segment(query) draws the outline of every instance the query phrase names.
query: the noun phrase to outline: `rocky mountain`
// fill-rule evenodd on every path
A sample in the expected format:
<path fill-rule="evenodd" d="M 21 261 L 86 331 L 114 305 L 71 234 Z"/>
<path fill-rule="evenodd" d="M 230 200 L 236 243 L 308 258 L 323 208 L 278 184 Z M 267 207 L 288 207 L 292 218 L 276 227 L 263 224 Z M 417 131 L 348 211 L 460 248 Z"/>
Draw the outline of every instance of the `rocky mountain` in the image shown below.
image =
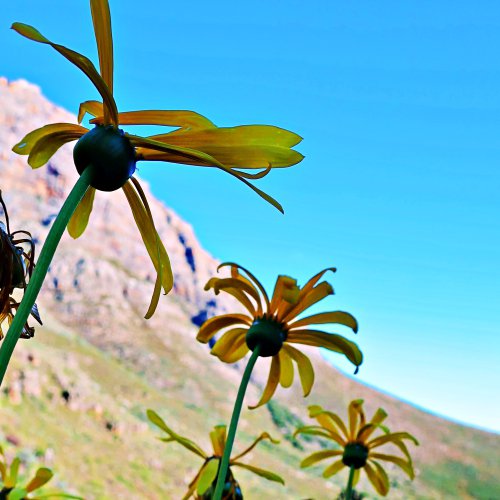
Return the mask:
<path fill-rule="evenodd" d="M 202 291 L 205 283 L 215 273 L 218 262 L 201 247 L 190 225 L 153 197 L 145 185 L 157 227 L 170 256 L 175 276 L 174 292 L 162 298 L 156 315 L 148 321 L 143 319 L 153 287 L 154 272 L 123 193 L 98 193 L 87 232 L 75 242 L 65 233 L 38 301 L 45 327 L 38 328 L 34 339 L 19 342 L 0 395 L 0 440 L 10 454 L 20 453 L 27 466 L 44 462 L 55 469 L 57 483 L 90 499 L 142 498 L 149 499 L 180 498 L 201 464 L 195 456 L 172 443 L 166 445 L 155 438 L 160 434 L 147 423 L 146 408 L 154 408 L 178 433 L 189 436 L 209 450 L 208 434 L 214 425 L 228 422 L 242 367 L 223 365 L 195 340 L 197 327 L 205 318 L 229 308 L 227 300 Z M 273 403 L 254 411 L 244 410 L 235 450 L 240 449 L 264 430 L 281 440 L 281 446 L 264 445 L 252 453 L 249 462 L 275 471 L 286 479 L 285 488 L 242 471 L 237 476 L 246 498 L 321 499 L 336 498 L 347 478 L 341 474 L 326 482 L 321 476 L 322 467 L 300 470 L 298 463 L 317 444 L 291 438 L 295 426 L 312 422 L 307 418 L 307 405 L 316 403 L 343 413 L 349 400 L 364 397 L 369 414 L 381 405 L 388 411 L 391 429 L 405 429 L 417 436 L 422 444 L 413 451 L 418 478 L 412 483 L 396 470 L 389 473 L 393 479 L 390 498 L 449 499 L 497 499 L 500 493 L 496 470 L 500 461 L 500 436 L 446 421 L 356 382 L 324 361 L 316 350 L 309 350 L 318 376 L 311 396 L 304 401 L 298 384 L 285 391 L 278 391 Z M 26 82 L 0 79 L 0 187 L 8 207 L 12 228 L 30 230 L 40 249 L 50 226 L 77 175 L 72 162 L 71 145 L 62 149 L 46 166 L 33 172 L 23 157 L 11 153 L 11 147 L 29 131 L 44 124 L 63 121 L 76 122 L 76 117 L 45 99 L 37 87 Z M 248 399 L 256 402 L 267 374 L 266 360 L 260 360 L 249 388 Z M 366 480 L 358 487 L 370 498 L 376 498 Z"/>

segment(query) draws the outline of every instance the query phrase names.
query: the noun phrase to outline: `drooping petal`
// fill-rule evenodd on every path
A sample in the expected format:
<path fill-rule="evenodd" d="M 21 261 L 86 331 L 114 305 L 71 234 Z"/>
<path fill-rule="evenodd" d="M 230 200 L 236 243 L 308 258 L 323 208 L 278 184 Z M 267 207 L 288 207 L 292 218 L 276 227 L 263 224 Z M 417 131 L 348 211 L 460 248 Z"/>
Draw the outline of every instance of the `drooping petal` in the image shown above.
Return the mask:
<path fill-rule="evenodd" d="M 377 462 L 373 461 L 371 462 L 375 467 L 375 469 L 371 467 L 371 464 L 367 462 L 364 467 L 364 469 L 370 481 L 378 493 L 383 496 L 386 496 L 389 490 L 389 480 L 385 471 Z"/>
<path fill-rule="evenodd" d="M 386 461 L 393 463 L 398 466 L 413 480 L 415 476 L 414 475 L 412 464 L 405 460 L 400 457 L 378 453 L 370 453 L 369 458 L 372 459 L 378 459 Z"/>
<path fill-rule="evenodd" d="M 358 324 L 355 318 L 349 313 L 341 311 L 334 311 L 332 312 L 328 312 L 316 314 L 300 319 L 289 324 L 289 330 L 314 324 L 341 324 L 350 328 L 357 334 L 358 328 Z"/>
<path fill-rule="evenodd" d="M 332 476 L 337 473 L 345 467 L 344 462 L 343 464 L 342 460 L 337 460 L 339 461 L 336 461 L 325 469 L 323 472 L 323 477 L 327 478 Z"/>
<path fill-rule="evenodd" d="M 350 436 L 350 440 L 354 441 L 358 435 L 358 431 L 361 426 L 361 424 L 358 425 L 358 420 L 360 420 L 360 416 L 363 412 L 362 406 L 364 401 L 361 399 L 357 399 L 351 401 L 348 407 L 348 413 Z"/>
<path fill-rule="evenodd" d="M 258 311 L 258 315 L 262 315 L 262 304 L 260 296 L 256 288 L 247 280 L 242 280 L 240 276 L 239 278 L 216 278 L 212 283 L 212 288 L 214 289 L 214 293 L 218 294 L 220 290 L 223 290 L 227 288 L 234 288 L 239 289 L 253 299 L 254 299 L 257 306 Z"/>
<path fill-rule="evenodd" d="M 258 443 L 264 440 L 268 440 L 274 444 L 279 444 L 279 441 L 272 438 L 269 433 L 265 432 L 264 432 L 257 438 L 254 441 L 251 445 L 242 452 L 230 460 L 230 464 L 232 464 L 252 451 Z"/>
<path fill-rule="evenodd" d="M 207 118 L 193 111 L 181 110 L 138 110 L 140 111 L 123 112 L 119 113 L 118 117 L 120 125 L 155 125 L 175 127 L 179 127 L 183 131 L 216 128 L 216 126 Z M 91 120 L 91 123 L 100 124 L 104 123 L 103 117 L 98 114 L 95 119 Z"/>
<path fill-rule="evenodd" d="M 314 382 L 314 371 L 313 366 L 309 358 L 298 350 L 284 342 L 282 349 L 284 351 L 296 362 L 299 373 L 299 377 L 301 382 L 304 397 L 308 396 L 313 386 Z"/>
<path fill-rule="evenodd" d="M 204 322 L 199 331 L 196 338 L 199 342 L 206 343 L 221 329 L 237 324 L 244 324 L 250 326 L 253 320 L 248 316 L 241 314 L 226 314 L 213 317 Z"/>
<path fill-rule="evenodd" d="M 78 123 L 81 123 L 84 117 L 87 113 L 93 116 L 102 116 L 104 112 L 104 108 L 102 103 L 98 101 L 93 100 L 89 100 L 81 103 L 79 107 L 78 116 Z"/>
<path fill-rule="evenodd" d="M 268 480 L 280 483 L 284 485 L 285 483 L 283 479 L 278 475 L 270 471 L 259 468 L 248 464 L 244 464 L 240 462 L 232 462 L 231 466 L 236 466 L 241 467 L 250 471 L 259 476 L 263 477 Z"/>
<path fill-rule="evenodd" d="M 222 457 L 224 450 L 226 442 L 226 425 L 216 425 L 213 431 L 210 432 L 210 437 L 215 457 L 216 456 Z"/>
<path fill-rule="evenodd" d="M 294 374 L 293 366 L 292 361 L 289 355 L 282 349 L 278 353 L 280 360 L 281 371 L 280 369 L 280 385 L 285 388 L 289 387 L 293 384 Z"/>
<path fill-rule="evenodd" d="M 221 338 L 217 340 L 210 353 L 220 358 L 223 362 L 228 351 L 232 348 L 234 344 L 240 342 L 240 345 L 245 342 L 245 338 L 247 329 L 239 328 L 235 328 L 230 330 L 223 334 Z"/>
<path fill-rule="evenodd" d="M 216 479 L 220 460 L 218 459 L 214 459 L 207 461 L 203 468 L 197 483 L 197 491 L 198 495 L 203 495 L 208 489 L 212 484 L 215 479 Z"/>
<path fill-rule="evenodd" d="M 112 123 L 118 125 L 117 113 L 117 108 L 112 93 L 90 60 L 84 56 L 76 52 L 61 45 L 56 44 L 52 42 L 45 37 L 37 30 L 33 27 L 22 23 L 14 23 L 11 27 L 18 33 L 27 38 L 40 43 L 47 44 L 51 46 L 68 60 L 82 70 L 92 82 L 102 97 L 104 102 L 110 113 Z"/>
<path fill-rule="evenodd" d="M 199 479 L 203 470 L 205 464 L 203 464 L 196 475 L 193 479 L 189 484 L 188 486 L 188 490 L 183 497 L 182 500 L 187 500 L 191 499 L 193 495 L 197 488 L 198 482 Z"/>
<path fill-rule="evenodd" d="M 163 438 L 162 440 L 166 442 L 176 441 L 184 447 L 199 456 L 205 459 L 208 458 L 207 454 L 195 443 L 187 438 L 181 436 L 176 433 L 171 429 L 170 429 L 164 421 L 154 410 L 148 409 L 147 412 L 147 416 L 150 421 L 169 435 L 169 438 Z"/>
<path fill-rule="evenodd" d="M 240 360 L 245 357 L 249 353 L 249 349 L 246 343 L 246 336 L 242 336 L 236 340 L 234 344 L 228 349 L 224 355 L 219 358 L 222 361 L 226 363 L 234 363 Z"/>
<path fill-rule="evenodd" d="M 331 285 L 327 282 L 322 282 L 312 289 L 305 295 L 302 288 L 298 302 L 292 307 L 283 312 L 282 317 L 281 315 L 283 321 L 287 322 L 301 313 L 316 303 L 322 300 L 329 295 L 334 293 Z"/>
<path fill-rule="evenodd" d="M 343 450 L 324 450 L 317 452 L 313 453 L 304 459 L 300 464 L 301 468 L 305 468 L 310 466 L 322 460 L 336 456 L 339 456 L 343 454 Z"/>
<path fill-rule="evenodd" d="M 225 292 L 231 295 L 237 299 L 249 312 L 252 317 L 255 317 L 257 313 L 256 309 L 254 305 L 250 300 L 247 295 L 242 292 L 241 287 L 225 287 L 219 285 L 219 281 L 224 280 L 220 278 L 211 278 L 204 287 L 205 291 L 207 291 L 214 287 L 215 294 L 217 295 L 221 289 Z"/>
<path fill-rule="evenodd" d="M 363 355 L 356 344 L 344 338 L 343 336 L 314 330 L 297 330 L 288 333 L 287 342 L 326 348 L 327 349 L 344 354 L 352 363 L 358 366 L 362 363 Z"/>
<path fill-rule="evenodd" d="M 295 431 L 294 436 L 295 437 L 300 434 L 312 435 L 336 441 L 339 445 L 344 446 L 345 441 L 341 439 L 335 439 L 333 435 L 328 431 L 322 427 L 318 426 L 304 426 L 299 428 Z"/>
<path fill-rule="evenodd" d="M 410 434 L 406 432 L 397 432 L 386 435 L 377 437 L 368 443 L 368 446 L 370 449 L 378 447 L 382 445 L 390 442 L 394 443 L 402 440 L 407 439 L 413 442 L 417 445 L 419 444 L 416 438 Z"/>
<path fill-rule="evenodd" d="M 34 478 L 27 484 L 25 488 L 27 492 L 33 491 L 41 487 L 47 483 L 53 477 L 53 473 L 50 469 L 42 467 L 37 470 Z"/>
<path fill-rule="evenodd" d="M 83 234 L 88 224 L 93 205 L 96 189 L 90 186 L 74 212 L 67 226 L 68 232 L 72 238 L 76 239 Z"/>
<path fill-rule="evenodd" d="M 274 355 L 272 358 L 269 375 L 267 383 L 260 400 L 255 406 L 249 406 L 249 409 L 255 409 L 265 404 L 270 400 L 274 393 L 276 389 L 280 379 L 280 361 L 279 356 Z"/>
<path fill-rule="evenodd" d="M 145 205 L 143 196 L 138 195 L 134 189 L 134 185 L 130 180 L 122 186 L 128 201 L 138 228 L 151 260 L 163 287 L 165 294 L 169 292 L 173 285 L 173 276 L 168 255 L 159 237 L 154 225 L 149 207 Z M 157 303 L 158 297 L 158 293 L 154 293 L 151 303 Z M 150 308 L 146 315 L 146 319 L 152 316 L 154 310 Z M 154 291 L 157 292 L 157 286 Z"/>
<path fill-rule="evenodd" d="M 93 23 L 98 52 L 100 73 L 110 92 L 113 93 L 113 45 L 110 10 L 107 0 L 91 0 L 90 4 Z M 109 123 L 105 119 L 105 124 Z"/>
<path fill-rule="evenodd" d="M 345 439 L 341 438 L 342 442 L 341 444 L 343 447 L 346 443 L 346 440 L 349 440 L 350 436 L 349 432 L 344 423 L 337 414 L 329 411 L 323 410 L 322 406 L 316 405 L 312 405 L 308 407 L 309 411 L 309 416 L 316 419 L 324 428 L 338 435 L 343 434 Z"/>

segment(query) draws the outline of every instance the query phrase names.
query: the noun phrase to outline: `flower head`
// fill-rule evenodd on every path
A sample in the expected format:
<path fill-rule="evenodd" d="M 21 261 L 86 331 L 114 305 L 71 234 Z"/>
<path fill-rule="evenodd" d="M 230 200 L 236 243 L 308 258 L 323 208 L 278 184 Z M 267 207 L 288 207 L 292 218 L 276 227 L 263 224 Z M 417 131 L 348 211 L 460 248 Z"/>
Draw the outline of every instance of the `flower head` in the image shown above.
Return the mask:
<path fill-rule="evenodd" d="M 28 156 L 28 163 L 33 168 L 42 167 L 63 144 L 78 140 L 74 150 L 75 165 L 79 173 L 87 168 L 91 169 L 91 186 L 77 208 L 68 226 L 69 233 L 76 239 L 83 233 L 88 223 L 96 190 L 110 191 L 123 188 L 143 240 L 157 273 L 157 281 L 146 318 L 151 317 L 156 308 L 162 287 L 166 294 L 172 289 L 173 277 L 167 253 L 156 231 L 147 200 L 138 182 L 133 176 L 137 160 L 162 161 L 219 168 L 240 180 L 281 211 L 282 207 L 277 201 L 253 185 L 250 181 L 265 177 L 272 168 L 287 167 L 300 162 L 303 156 L 291 148 L 302 140 L 299 135 L 274 126 L 256 125 L 220 128 L 198 113 L 190 111 L 150 110 L 119 112 L 113 94 L 113 46 L 110 11 L 107 0 L 90 0 L 91 9 L 99 59 L 100 72 L 88 58 L 64 46 L 52 42 L 31 26 L 15 22 L 11 28 L 28 39 L 49 45 L 85 73 L 101 96 L 102 101 L 85 101 L 80 106 L 78 118 L 80 124 L 86 113 L 94 117 L 91 122 L 95 127 L 91 130 L 80 125 L 68 123 L 56 123 L 44 126 L 29 133 L 12 149 L 15 153 Z M 175 127 L 172 132 L 146 137 L 125 133 L 120 129 L 121 125 L 155 125 Z M 253 173 L 247 172 L 243 169 L 261 169 Z"/>
<path fill-rule="evenodd" d="M 337 473 L 345 467 L 351 467 L 355 468 L 354 485 L 358 482 L 361 468 L 365 471 L 368 478 L 378 493 L 384 496 L 389 492 L 389 480 L 386 472 L 378 461 L 389 462 L 398 466 L 413 480 L 414 476 L 412 460 L 404 440 L 409 440 L 418 446 L 418 441 L 410 434 L 406 432 L 391 433 L 387 427 L 381 424 L 388 415 L 382 408 L 378 409 L 370 421 L 366 420 L 362 399 L 352 400 L 348 408 L 348 425 L 345 424 L 337 414 L 324 410 L 321 406 L 315 405 L 309 407 L 310 417 L 317 420 L 320 426 L 305 426 L 296 430 L 295 435 L 304 434 L 322 437 L 333 441 L 338 444 L 341 448 L 315 452 L 302 461 L 301 467 L 308 467 L 322 460 L 334 457 L 339 458 L 326 468 L 323 473 L 323 477 L 329 477 Z M 387 444 L 392 444 L 402 452 L 403 457 L 378 452 L 377 448 Z M 377 436 L 372 436 L 379 431 Z"/>
<path fill-rule="evenodd" d="M 234 363 L 241 359 L 251 350 L 259 346 L 259 355 L 265 357 L 272 356 L 269 378 L 260 401 L 255 408 L 268 402 L 276 390 L 278 383 L 283 387 L 291 387 L 294 376 L 293 361 L 297 364 L 304 395 L 309 395 L 314 381 L 314 372 L 310 359 L 290 344 L 300 344 L 325 348 L 343 354 L 357 367 L 362 363 L 362 354 L 356 344 L 339 335 L 311 329 L 309 325 L 331 323 L 342 324 L 357 332 L 358 325 L 354 317 L 348 313 L 339 311 L 321 313 L 298 319 L 301 313 L 333 292 L 331 285 L 325 281 L 319 282 L 325 272 L 334 268 L 324 270 L 315 275 L 301 288 L 297 284 L 296 280 L 287 276 L 278 276 L 271 299 L 267 294 L 262 284 L 248 270 L 234 263 L 226 263 L 218 267 L 231 266 L 231 278 L 211 278 L 205 287 L 206 290 L 213 289 L 216 294 L 223 291 L 231 295 L 239 301 L 246 310 L 245 314 L 235 313 L 216 316 L 205 322 L 200 329 L 197 338 L 201 342 L 206 343 L 220 330 L 226 331 L 217 341 L 210 352 L 226 363 Z"/>
<path fill-rule="evenodd" d="M 23 500 L 42 498 L 56 498 L 60 497 L 78 499 L 82 498 L 61 492 L 53 492 L 49 495 L 38 496 L 34 497 L 31 493 L 47 484 L 53 476 L 53 472 L 49 469 L 44 467 L 38 468 L 33 478 L 24 486 L 18 486 L 20 460 L 17 456 L 9 466 L 2 447 L 0 445 L 0 498 L 8 500 L 10 499 Z"/>
<path fill-rule="evenodd" d="M 30 233 L 21 229 L 11 233 L 8 212 L 0 191 L 0 204 L 3 209 L 6 224 L 0 222 L 0 341 L 3 337 L 2 323 L 7 320 L 10 325 L 20 303 L 13 296 L 15 289 L 24 290 L 33 271 L 35 254 L 35 245 Z M 34 328 L 26 322 L 20 336 L 28 339 L 34 336 Z M 31 313 L 37 322 L 42 324 L 36 304 L 34 304 Z"/>
<path fill-rule="evenodd" d="M 210 435 L 213 451 L 209 456 L 202 448 L 192 441 L 179 435 L 169 428 L 160 416 L 152 410 L 147 410 L 147 416 L 151 422 L 167 433 L 168 437 L 160 439 L 165 442 L 175 441 L 204 460 L 203 464 L 194 478 L 190 483 L 183 500 L 187 500 L 193 496 L 199 500 L 210 500 L 213 494 L 221 459 L 226 445 L 226 425 L 216 425 Z M 243 498 L 239 484 L 235 479 L 231 470 L 231 466 L 244 468 L 266 479 L 284 484 L 283 478 L 274 473 L 242 462 L 239 460 L 252 451 L 261 440 L 268 440 L 275 444 L 280 443 L 272 439 L 268 433 L 262 433 L 251 445 L 242 452 L 230 459 L 226 480 L 222 497 L 223 500 L 238 500 Z"/>

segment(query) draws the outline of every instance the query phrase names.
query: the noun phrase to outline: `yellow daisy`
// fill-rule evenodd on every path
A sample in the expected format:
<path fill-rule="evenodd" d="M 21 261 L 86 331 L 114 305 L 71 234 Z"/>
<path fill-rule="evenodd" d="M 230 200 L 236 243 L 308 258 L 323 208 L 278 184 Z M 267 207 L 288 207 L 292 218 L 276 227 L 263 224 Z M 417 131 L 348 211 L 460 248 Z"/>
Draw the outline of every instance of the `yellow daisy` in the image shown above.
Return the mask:
<path fill-rule="evenodd" d="M 28 162 L 32 168 L 42 167 L 63 144 L 78 140 L 74 150 L 74 161 L 79 174 L 89 167 L 91 174 L 90 187 L 77 208 L 68 226 L 69 233 L 76 239 L 83 233 L 88 223 L 96 190 L 111 191 L 122 188 L 130 205 L 133 215 L 158 276 L 151 303 L 145 318 L 151 317 L 157 305 L 161 290 L 168 294 L 173 284 L 173 277 L 167 253 L 157 234 L 147 200 L 137 180 L 133 176 L 138 160 L 163 161 L 219 168 L 240 180 L 281 211 L 282 207 L 277 201 L 253 185 L 250 181 L 264 177 L 273 168 L 291 166 L 301 161 L 303 156 L 291 148 L 301 141 L 301 136 L 277 127 L 260 125 L 219 128 L 206 118 L 192 111 L 146 110 L 119 113 L 113 94 L 113 47 L 110 12 L 107 0 L 90 0 L 92 16 L 99 57 L 99 72 L 88 58 L 64 46 L 52 42 L 31 26 L 15 22 L 11 28 L 28 39 L 49 45 L 85 73 L 102 97 L 102 101 L 85 101 L 79 106 L 79 124 L 87 112 L 95 118 L 90 121 L 96 126 L 91 130 L 78 124 L 56 123 L 44 126 L 27 134 L 13 149 L 17 154 L 28 155 Z M 125 133 L 120 129 L 120 125 L 162 125 L 177 128 L 172 132 L 146 137 Z M 240 169 L 262 169 L 255 173 L 244 172 Z"/>
<path fill-rule="evenodd" d="M 377 410 L 371 420 L 367 422 L 363 408 L 363 399 L 352 400 L 348 408 L 348 425 L 345 424 L 337 414 L 325 410 L 319 405 L 308 406 L 310 417 L 317 420 L 320 426 L 305 426 L 296 430 L 295 435 L 302 434 L 314 435 L 334 441 L 338 444 L 340 448 L 315 452 L 302 461 L 301 467 L 308 467 L 322 460 L 334 457 L 340 457 L 324 470 L 323 476 L 327 478 L 337 473 L 345 467 L 354 469 L 353 486 L 358 482 L 361 468 L 365 471 L 369 480 L 380 495 L 386 496 L 390 486 L 389 479 L 386 472 L 378 461 L 389 462 L 398 466 L 412 479 L 414 479 L 414 471 L 411 457 L 404 440 L 409 440 L 418 446 L 418 441 L 410 434 L 406 432 L 391 433 L 382 423 L 388 415 L 381 407 Z M 381 453 L 376 449 L 387 444 L 392 444 L 402 452 L 403 456 Z M 383 433 L 372 437 L 378 431 Z"/>
<path fill-rule="evenodd" d="M 298 319 L 298 316 L 311 306 L 333 293 L 333 289 L 327 281 L 318 282 L 328 270 L 335 272 L 334 268 L 326 269 L 313 276 L 302 288 L 298 287 L 296 280 L 287 276 L 278 276 L 271 300 L 261 283 L 248 270 L 234 263 L 226 263 L 218 267 L 231 266 L 231 278 L 211 278 L 205 287 L 206 290 L 213 289 L 216 294 L 223 291 L 231 295 L 239 301 L 247 312 L 242 314 L 236 313 L 215 316 L 204 323 L 200 329 L 197 338 L 200 342 L 207 343 L 219 331 L 226 330 L 212 348 L 212 353 L 226 363 L 234 363 L 245 357 L 248 352 L 259 346 L 259 356 L 267 357 L 272 356 L 269 378 L 261 398 L 255 408 L 268 402 L 276 390 L 278 383 L 284 388 L 292 386 L 294 376 L 293 361 L 297 366 L 305 397 L 310 393 L 314 380 L 314 372 L 310 359 L 290 344 L 300 344 L 325 348 L 343 354 L 357 367 L 362 363 L 362 354 L 357 345 L 341 335 L 310 329 L 310 325 L 332 323 L 348 326 L 356 333 L 358 328 L 355 318 L 348 313 L 340 311 L 320 313 Z"/>
<path fill-rule="evenodd" d="M 187 491 L 182 500 L 186 500 L 193 497 L 199 500 L 212 500 L 220 464 L 226 443 L 226 425 L 216 425 L 210 435 L 213 451 L 211 455 L 207 454 L 202 448 L 192 441 L 179 435 L 169 428 L 161 417 L 152 410 L 147 410 L 147 416 L 151 422 L 167 433 L 168 437 L 160 439 L 165 442 L 175 441 L 204 460 L 203 464 L 194 478 L 190 483 Z M 240 487 L 233 475 L 230 467 L 240 467 L 266 479 L 284 484 L 283 478 L 274 473 L 242 462 L 239 460 L 252 451 L 261 440 L 270 440 L 274 445 L 280 442 L 272 439 L 268 433 L 262 433 L 251 445 L 242 452 L 230 459 L 222 496 L 222 500 L 238 500 L 243 498 Z"/>

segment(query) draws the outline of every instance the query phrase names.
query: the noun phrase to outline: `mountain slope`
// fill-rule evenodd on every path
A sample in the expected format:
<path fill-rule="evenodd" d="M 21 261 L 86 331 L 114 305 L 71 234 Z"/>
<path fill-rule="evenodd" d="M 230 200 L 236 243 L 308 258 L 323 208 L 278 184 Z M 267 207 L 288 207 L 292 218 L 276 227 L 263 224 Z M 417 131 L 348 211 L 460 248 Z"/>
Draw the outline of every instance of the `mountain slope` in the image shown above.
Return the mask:
<path fill-rule="evenodd" d="M 97 193 L 95 207 L 87 232 L 76 242 L 64 235 L 38 302 L 44 323 L 31 341 L 20 341 L 0 397 L 0 440 L 13 443 L 10 449 L 21 448 L 28 463 L 35 458 L 52 465 L 61 484 L 90 498 L 180 498 L 200 465 L 199 459 L 177 446 L 154 439 L 160 434 L 146 423 L 145 410 L 153 407 L 178 433 L 189 436 L 209 450 L 208 433 L 214 425 L 228 422 L 242 367 L 225 366 L 209 354 L 207 347 L 195 341 L 196 327 L 191 320 L 228 309 L 229 301 L 202 291 L 206 280 L 216 272 L 217 261 L 201 248 L 190 226 L 152 196 L 146 188 L 157 227 L 170 255 L 176 280 L 173 293 L 161 299 L 157 314 L 149 322 L 143 319 L 154 284 L 153 270 L 123 193 Z M 394 470 L 390 498 L 467 499 L 500 499 L 495 469 L 500 460 L 500 437 L 438 418 L 356 382 L 328 365 L 315 350 L 309 350 L 317 372 L 316 383 L 310 398 L 303 400 L 298 384 L 285 391 L 278 391 L 272 404 L 255 411 L 244 410 L 236 444 L 236 452 L 264 430 L 281 439 L 280 447 L 264 445 L 252 452 L 249 462 L 276 471 L 286 479 L 286 487 L 264 481 L 244 471 L 236 471 L 246 498 L 319 499 L 335 498 L 347 479 L 343 474 L 326 482 L 321 477 L 322 468 L 299 470 L 299 462 L 316 444 L 289 438 L 296 424 L 312 423 L 307 416 L 307 405 L 317 403 L 342 414 L 351 398 L 364 397 L 369 414 L 381 405 L 388 411 L 391 430 L 405 429 L 417 436 L 422 444 L 413 453 L 418 476 L 413 483 Z M 71 147 L 63 148 L 47 166 L 32 172 L 24 160 L 9 150 L 26 132 L 44 124 L 59 121 L 75 122 L 75 117 L 47 101 L 37 87 L 22 81 L 10 83 L 0 78 L 0 186 L 8 206 L 12 228 L 29 230 L 41 244 L 51 223 L 77 175 L 72 163 Z M 248 401 L 257 401 L 267 372 L 265 360 L 260 360 L 249 388 Z M 375 499 L 372 488 L 364 480 L 359 487 Z"/>

